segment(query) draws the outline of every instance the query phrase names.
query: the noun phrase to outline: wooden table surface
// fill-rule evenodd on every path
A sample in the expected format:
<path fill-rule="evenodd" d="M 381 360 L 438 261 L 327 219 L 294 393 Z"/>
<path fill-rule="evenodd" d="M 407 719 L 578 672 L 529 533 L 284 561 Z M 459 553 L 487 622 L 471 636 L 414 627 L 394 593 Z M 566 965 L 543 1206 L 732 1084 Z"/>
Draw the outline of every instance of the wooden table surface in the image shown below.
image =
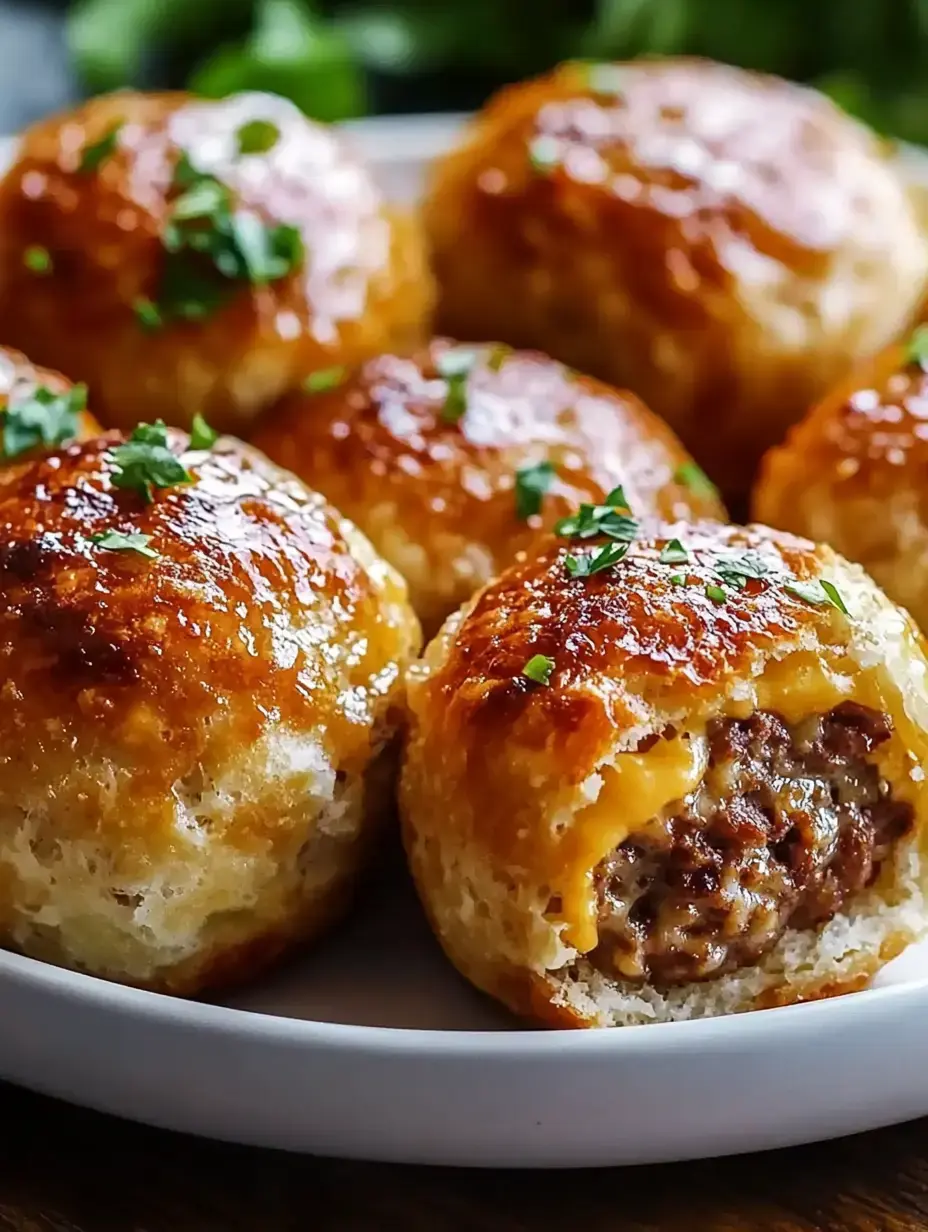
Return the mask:
<path fill-rule="evenodd" d="M 818 1146 L 728 1160 L 625 1170 L 555 1173 L 474 1172 L 358 1164 L 305 1158 L 209 1143 L 131 1125 L 0 1085 L 0 1232 L 522 1232 L 928 1232 L 928 1120 Z"/>

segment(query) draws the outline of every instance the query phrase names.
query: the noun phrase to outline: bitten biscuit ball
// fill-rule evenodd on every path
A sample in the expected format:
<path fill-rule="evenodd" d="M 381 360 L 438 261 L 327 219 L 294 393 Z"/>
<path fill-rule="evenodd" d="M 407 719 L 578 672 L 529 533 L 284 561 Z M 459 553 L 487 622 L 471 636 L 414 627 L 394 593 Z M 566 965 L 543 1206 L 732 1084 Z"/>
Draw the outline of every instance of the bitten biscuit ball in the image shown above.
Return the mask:
<path fill-rule="evenodd" d="M 601 502 L 619 485 L 635 513 L 675 518 L 726 517 L 718 496 L 669 428 L 632 395 L 577 374 L 545 356 L 497 346 L 462 347 L 440 338 L 414 358 L 379 357 L 354 372 L 311 373 L 302 392 L 290 395 L 263 421 L 253 441 L 276 461 L 297 473 L 352 519 L 408 581 L 413 604 L 428 633 L 522 551 L 530 551 L 551 528 L 584 501 Z"/>
<path fill-rule="evenodd" d="M 887 343 L 912 315 L 928 272 L 928 251 L 905 189 L 874 136 L 820 95 L 778 79 L 703 61 L 682 59 L 629 64 L 565 65 L 546 77 L 502 90 L 473 122 L 461 146 L 438 164 L 424 212 L 440 290 L 438 328 L 461 338 L 497 337 L 514 345 L 535 347 L 639 395 L 674 427 L 701 465 L 734 502 L 747 494 L 758 458 L 855 359 Z"/>
<path fill-rule="evenodd" d="M 419 632 L 401 581 L 354 528 L 299 482 L 228 437 L 209 448 L 190 449 L 186 434 L 149 424 L 127 438 L 115 433 L 0 472 L 0 943 L 23 953 L 108 979 L 186 995 L 251 975 L 294 943 L 309 941 L 344 909 L 389 801 L 402 672 L 419 645 Z"/>
<path fill-rule="evenodd" d="M 99 98 L 29 129 L 21 141 L 17 160 L 0 187 L 0 337 L 90 385 L 91 401 L 108 427 L 161 417 L 187 427 L 198 410 L 218 426 L 239 432 L 307 368 L 355 361 L 385 349 L 407 349 L 418 336 L 431 304 L 431 284 L 416 224 L 388 208 L 366 168 L 354 160 L 334 131 L 305 118 L 294 105 L 275 96 L 250 92 L 219 101 L 198 100 L 181 93 L 150 95 L 125 92 Z"/>
<path fill-rule="evenodd" d="M 907 608 L 924 630 L 928 630 L 928 347 L 928 327 L 919 327 L 909 341 L 891 347 L 862 365 L 828 394 L 790 433 L 785 443 L 769 452 L 763 463 L 753 499 L 755 516 L 771 524 L 824 541 L 865 567 L 890 597 Z"/>
<path fill-rule="evenodd" d="M 624 557 L 614 538 L 572 543 L 515 565 L 448 621 L 409 678 L 411 722 L 400 796 L 406 846 L 420 895 L 440 943 L 464 976 L 520 1014 L 554 1026 L 618 1026 L 738 1012 L 854 990 L 928 927 L 923 895 L 928 879 L 928 662 L 916 627 L 857 566 L 803 539 L 759 528 L 705 523 L 629 527 Z"/>

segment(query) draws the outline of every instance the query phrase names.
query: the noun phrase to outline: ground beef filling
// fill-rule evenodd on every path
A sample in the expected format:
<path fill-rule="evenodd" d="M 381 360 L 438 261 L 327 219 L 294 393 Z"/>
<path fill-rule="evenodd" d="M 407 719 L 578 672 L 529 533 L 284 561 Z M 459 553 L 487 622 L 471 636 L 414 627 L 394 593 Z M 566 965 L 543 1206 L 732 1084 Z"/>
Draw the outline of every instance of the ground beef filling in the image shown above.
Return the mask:
<path fill-rule="evenodd" d="M 890 787 L 866 757 L 891 734 L 889 717 L 849 702 L 827 713 L 791 728 L 775 713 L 761 712 L 746 720 L 718 720 L 709 728 L 709 765 L 702 784 L 690 797 L 670 807 L 641 833 L 621 845 L 595 869 L 599 898 L 599 947 L 589 956 L 594 965 L 612 977 L 664 986 L 713 977 L 754 963 L 788 928 L 809 929 L 827 922 L 852 896 L 872 883 L 895 843 L 912 828 L 912 806 L 893 799 Z"/>

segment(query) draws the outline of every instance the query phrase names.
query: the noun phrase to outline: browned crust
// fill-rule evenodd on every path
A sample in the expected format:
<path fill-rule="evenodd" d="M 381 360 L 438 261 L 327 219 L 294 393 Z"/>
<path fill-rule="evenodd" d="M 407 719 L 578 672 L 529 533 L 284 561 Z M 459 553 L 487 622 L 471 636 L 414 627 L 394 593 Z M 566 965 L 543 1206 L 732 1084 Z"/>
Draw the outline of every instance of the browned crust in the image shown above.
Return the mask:
<path fill-rule="evenodd" d="M 886 341 L 918 302 L 919 278 L 887 305 L 885 330 L 853 327 L 847 338 L 816 309 L 843 250 L 852 250 L 863 227 L 872 236 L 889 183 L 878 144 L 825 98 L 782 80 L 704 61 L 677 59 L 598 66 L 615 84 L 598 89 L 588 68 L 569 65 L 500 91 L 481 112 L 460 146 L 436 166 L 424 213 L 440 289 L 437 327 L 461 338 L 496 336 L 518 346 L 535 346 L 615 384 L 632 388 L 673 425 L 689 449 L 730 496 L 745 496 L 759 456 L 855 358 Z M 809 304 L 802 347 L 777 339 L 775 318 L 755 320 L 752 281 L 769 278 L 769 297 Z M 858 319 L 870 310 L 868 301 L 849 284 L 842 290 Z M 554 151 L 551 165 L 532 164 L 537 142 Z M 886 225 L 885 250 L 895 258 L 893 227 Z M 905 209 L 900 188 L 893 208 Z"/>
<path fill-rule="evenodd" d="M 73 111 L 41 121 L 23 135 L 17 161 L 0 185 L 0 335 L 35 358 L 89 383 L 101 419 L 109 426 L 127 426 L 144 417 L 188 424 L 196 410 L 228 429 L 248 420 L 298 378 L 300 371 L 355 360 L 384 349 L 413 345 L 431 308 L 432 289 L 417 223 L 388 209 L 372 178 L 349 154 L 334 131 L 308 120 L 286 100 L 259 93 L 210 102 L 181 93 L 143 94 L 126 91 L 89 100 Z M 138 299 L 157 299 L 166 252 L 162 240 L 168 216 L 174 167 L 183 151 L 198 168 L 214 172 L 232 189 L 236 204 L 273 224 L 295 225 L 302 237 L 307 259 L 296 273 L 266 286 L 240 285 L 229 302 L 202 321 L 146 332 L 134 313 Z M 238 154 L 236 132 L 252 119 L 269 119 L 281 133 L 272 150 L 242 159 Z M 80 171 L 82 151 L 119 126 L 115 149 L 92 171 Z M 48 249 L 53 269 L 39 277 L 24 265 L 23 252 L 35 244 Z"/>

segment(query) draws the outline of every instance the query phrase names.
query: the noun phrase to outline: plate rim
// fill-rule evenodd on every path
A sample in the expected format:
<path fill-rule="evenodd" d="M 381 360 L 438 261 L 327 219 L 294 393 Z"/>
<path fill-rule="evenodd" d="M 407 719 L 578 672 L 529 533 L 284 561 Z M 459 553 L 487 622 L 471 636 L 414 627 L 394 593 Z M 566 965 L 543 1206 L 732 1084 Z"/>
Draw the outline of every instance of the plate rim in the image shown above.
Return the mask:
<path fill-rule="evenodd" d="M 164 994 L 121 984 L 8 951 L 0 951 L 0 985 L 9 980 L 33 992 L 58 998 L 67 1004 L 92 1002 L 97 1009 L 163 1027 L 245 1037 L 280 1045 L 305 1045 L 385 1056 L 397 1053 L 427 1055 L 435 1059 L 458 1059 L 478 1053 L 485 1060 L 523 1059 L 570 1062 L 574 1057 L 621 1052 L 624 1060 L 686 1047 L 704 1053 L 727 1049 L 736 1041 L 740 1046 L 762 1047 L 773 1038 L 781 1049 L 786 1042 L 784 1033 L 803 1036 L 815 1030 L 815 1023 L 861 1012 L 879 1012 L 884 1005 L 917 995 L 928 987 L 928 975 L 816 1001 L 709 1018 L 596 1029 L 558 1030 L 531 1028 L 465 1030 L 365 1025 L 300 1018 Z"/>

